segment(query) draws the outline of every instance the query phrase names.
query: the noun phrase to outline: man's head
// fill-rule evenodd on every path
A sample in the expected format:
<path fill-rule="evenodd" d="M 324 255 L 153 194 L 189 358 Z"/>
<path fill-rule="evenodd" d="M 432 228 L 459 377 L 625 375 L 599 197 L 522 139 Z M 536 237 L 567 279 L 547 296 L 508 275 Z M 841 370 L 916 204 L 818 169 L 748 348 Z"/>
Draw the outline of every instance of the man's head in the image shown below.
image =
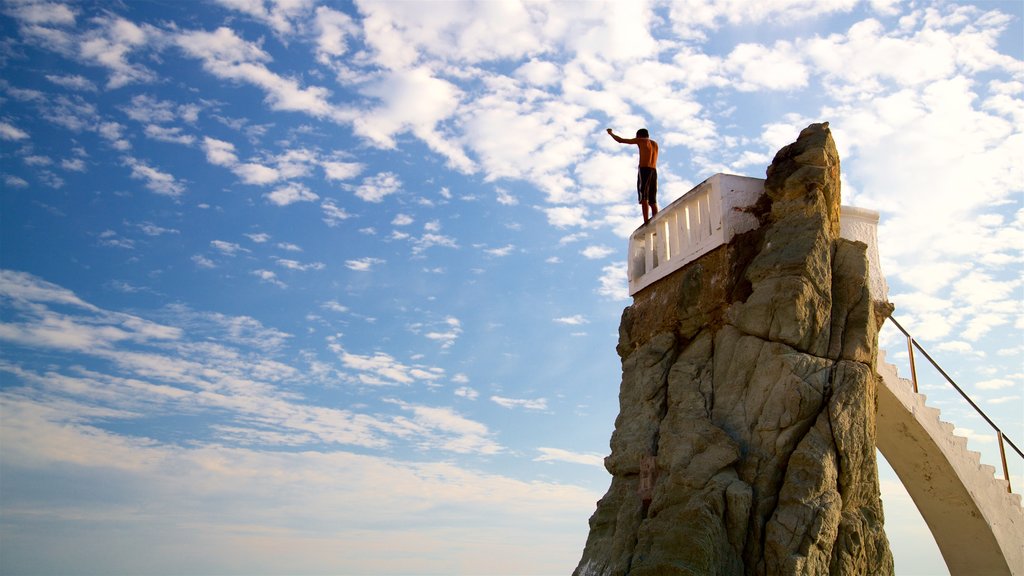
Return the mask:
<path fill-rule="evenodd" d="M 649 133 L 647 129 L 645 128 L 640 128 L 636 133 L 636 138 L 649 138 Z"/>

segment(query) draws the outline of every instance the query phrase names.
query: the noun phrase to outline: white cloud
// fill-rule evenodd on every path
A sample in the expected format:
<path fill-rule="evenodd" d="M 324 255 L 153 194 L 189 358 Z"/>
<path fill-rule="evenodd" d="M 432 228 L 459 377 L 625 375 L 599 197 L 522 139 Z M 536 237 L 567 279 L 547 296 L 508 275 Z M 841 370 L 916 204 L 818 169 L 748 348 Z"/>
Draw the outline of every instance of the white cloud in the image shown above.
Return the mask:
<path fill-rule="evenodd" d="M 356 133 L 367 138 L 381 148 L 395 148 L 394 136 L 407 131 L 411 132 L 435 151 L 447 158 L 449 165 L 463 172 L 474 172 L 475 165 L 452 139 L 438 131 L 438 124 L 453 115 L 461 100 L 461 92 L 454 84 L 436 77 L 426 67 L 389 73 L 360 90 L 364 95 L 382 101 L 382 105 L 359 115 L 353 120 L 353 127 Z"/>
<path fill-rule="evenodd" d="M 479 396 L 479 392 L 476 390 L 468 386 L 462 386 L 454 390 L 454 395 L 460 397 L 465 398 L 469 400 L 476 400 Z"/>
<path fill-rule="evenodd" d="M 509 255 L 515 250 L 515 246 L 513 244 L 509 244 L 499 248 L 490 248 L 484 249 L 484 253 L 496 257 L 504 257 Z"/>
<path fill-rule="evenodd" d="M 86 164 L 82 159 L 78 158 L 73 159 L 65 159 L 61 161 L 61 168 L 68 171 L 79 172 L 86 172 Z"/>
<path fill-rule="evenodd" d="M 980 433 L 970 428 L 957 427 L 953 430 L 953 434 L 967 439 L 972 442 L 986 444 L 995 442 L 996 438 L 995 433 L 987 430 Z"/>
<path fill-rule="evenodd" d="M 116 150 L 125 151 L 131 149 L 131 144 L 123 135 L 124 126 L 116 122 L 101 122 L 97 129 L 98 134 L 103 138 Z"/>
<path fill-rule="evenodd" d="M 23 161 L 26 165 L 35 167 L 52 165 L 53 162 L 52 159 L 46 156 L 34 155 L 31 155 L 23 157 Z"/>
<path fill-rule="evenodd" d="M 29 137 L 28 133 L 6 122 L 0 122 L 0 136 L 3 140 L 14 141 L 23 140 Z"/>
<path fill-rule="evenodd" d="M 756 44 L 738 44 L 726 59 L 723 65 L 725 71 L 736 76 L 735 87 L 741 91 L 753 91 L 762 89 L 773 90 L 792 90 L 806 86 L 808 82 L 809 72 L 803 61 L 800 51 L 787 41 L 779 41 L 771 48 Z"/>
<path fill-rule="evenodd" d="M 321 207 L 323 214 L 323 220 L 329 227 L 336 227 L 343 221 L 351 217 L 351 215 L 341 207 L 338 206 L 333 199 L 326 199 L 321 203 Z"/>
<path fill-rule="evenodd" d="M 327 266 L 321 262 L 303 263 L 289 259 L 277 258 L 276 262 L 278 265 L 291 270 L 301 271 L 318 270 L 324 269 Z"/>
<path fill-rule="evenodd" d="M 497 200 L 499 204 L 507 206 L 511 206 L 518 205 L 519 202 L 517 198 L 509 192 L 503 188 L 496 188 Z"/>
<path fill-rule="evenodd" d="M 262 0 L 215 0 L 224 7 L 238 11 L 270 26 L 277 34 L 286 35 L 294 32 L 293 21 L 307 15 L 314 3 L 310 0 L 273 0 L 265 4 Z"/>
<path fill-rule="evenodd" d="M 586 259 L 602 259 L 616 252 L 616 250 L 607 246 L 602 245 L 598 246 L 589 246 L 580 252 Z"/>
<path fill-rule="evenodd" d="M 628 147 L 629 154 L 621 153 L 620 149 L 616 148 L 617 153 L 596 152 L 575 166 L 575 173 L 581 188 L 580 199 L 589 204 L 610 204 L 636 201 L 637 156 L 635 146 Z"/>
<path fill-rule="evenodd" d="M 349 115 L 329 103 L 330 92 L 325 88 L 314 86 L 302 88 L 296 80 L 280 76 L 270 71 L 265 64 L 272 58 L 257 45 L 239 38 L 232 29 L 221 27 L 213 32 L 195 31 L 179 33 L 173 40 L 188 55 L 202 61 L 204 69 L 219 78 L 248 83 L 265 90 L 267 101 L 274 110 L 305 112 L 315 117 L 340 120 Z"/>
<path fill-rule="evenodd" d="M 100 311 L 97 307 L 82 300 L 71 291 L 58 285 L 46 281 L 29 273 L 4 269 L 0 269 L 0 294 L 10 299 L 19 306 L 36 303 L 65 305 L 83 309 L 87 311 Z"/>
<path fill-rule="evenodd" d="M 521 408 L 528 410 L 542 411 L 547 410 L 548 407 L 546 398 L 528 399 L 519 399 L 509 398 L 493 395 L 489 399 L 498 405 L 508 409 Z"/>
<path fill-rule="evenodd" d="M 553 319 L 554 322 L 563 324 L 572 325 L 579 325 L 584 324 L 589 322 L 584 316 L 578 314 L 571 316 L 565 317 L 561 317 Z"/>
<path fill-rule="evenodd" d="M 588 212 L 585 206 L 555 206 L 550 208 L 544 208 L 543 210 L 547 216 L 549 224 L 561 228 L 572 226 L 585 226 L 587 223 L 587 218 Z"/>
<path fill-rule="evenodd" d="M 214 165 L 231 167 L 238 163 L 238 159 L 235 153 L 235 148 L 233 144 L 228 142 L 209 137 L 204 137 L 203 142 L 203 147 L 206 154 L 207 161 Z"/>
<path fill-rule="evenodd" d="M 193 255 L 191 259 L 198 267 L 208 269 L 216 268 L 216 264 L 211 260 L 201 255 Z"/>
<path fill-rule="evenodd" d="M 79 57 L 85 60 L 108 69 L 110 76 L 106 87 L 112 89 L 119 88 L 131 83 L 148 82 L 155 79 L 156 75 L 144 66 L 129 62 L 129 56 L 132 51 L 151 42 L 156 31 L 150 27 L 141 27 L 126 19 L 115 16 L 102 16 L 93 20 L 100 26 L 88 31 L 77 48 Z"/>
<path fill-rule="evenodd" d="M 271 236 L 266 233 L 246 233 L 244 235 L 254 242 L 259 244 L 264 243 L 270 240 Z"/>
<path fill-rule="evenodd" d="M 117 233 L 112 230 L 106 230 L 98 235 L 100 245 L 110 247 L 122 248 L 132 250 L 135 246 L 133 240 L 121 237 Z"/>
<path fill-rule="evenodd" d="M 411 239 L 413 243 L 412 253 L 417 256 L 433 246 L 439 246 L 451 248 L 459 248 L 458 243 L 454 238 L 441 234 L 427 232 L 420 236 Z"/>
<path fill-rule="evenodd" d="M 25 188 L 29 186 L 28 182 L 22 178 L 12 175 L 4 175 L 4 185 L 10 188 Z"/>
<path fill-rule="evenodd" d="M 167 234 L 180 234 L 180 230 L 159 226 L 150 222 L 143 222 L 136 225 L 144 233 L 149 236 L 159 236 Z"/>
<path fill-rule="evenodd" d="M 406 214 L 399 213 L 392 220 L 392 225 L 397 226 L 408 226 L 414 222 L 414 218 Z"/>
<path fill-rule="evenodd" d="M 365 258 L 347 260 L 345 264 L 349 269 L 360 272 L 366 272 L 371 270 L 376 265 L 384 263 L 384 260 L 372 257 L 363 257 Z"/>
<path fill-rule="evenodd" d="M 593 453 L 577 453 L 562 449 L 545 447 L 541 447 L 537 449 L 541 455 L 533 460 L 538 462 L 553 461 L 564 462 L 603 467 L 604 463 L 604 459 L 601 455 Z"/>
<path fill-rule="evenodd" d="M 74 25 L 76 21 L 76 12 L 71 6 L 55 2 L 35 1 L 11 2 L 5 8 L 5 12 L 25 24 L 36 25 L 56 25 L 65 26 Z"/>
<path fill-rule="evenodd" d="M 277 169 L 257 163 L 251 162 L 238 164 L 232 167 L 233 172 L 241 178 L 244 183 L 249 184 L 260 185 L 271 184 L 281 179 L 281 174 Z"/>
<path fill-rule="evenodd" d="M 194 121 L 198 110 L 197 106 L 192 104 L 184 105 L 168 100 L 164 100 L 145 94 L 133 96 L 130 104 L 121 108 L 130 118 L 144 124 L 165 124 L 180 119 L 188 121 Z"/>
<path fill-rule="evenodd" d="M 377 62 L 390 69 L 402 69 L 414 66 L 424 58 L 439 57 L 445 60 L 477 62 L 494 58 L 513 58 L 544 45 L 535 35 L 538 31 L 526 6 L 518 3 L 474 2 L 457 1 L 433 4 L 430 10 L 412 11 L 387 0 L 374 0 L 361 3 L 364 19 L 365 41 L 372 49 Z M 538 12 L 547 12 L 551 9 L 538 4 Z"/>
<path fill-rule="evenodd" d="M 987 399 L 984 401 L 988 404 L 992 404 L 997 405 L 1021 400 L 1021 396 L 1017 395 L 1011 395 L 1009 396 L 1003 396 L 995 398 Z"/>
<path fill-rule="evenodd" d="M 885 16 L 894 16 L 900 13 L 899 5 L 901 0 L 869 0 L 869 2 L 871 9 Z"/>
<path fill-rule="evenodd" d="M 397 175 L 391 172 L 383 172 L 371 177 L 365 178 L 355 191 L 356 196 L 368 202 L 378 203 L 383 201 L 384 198 L 397 192 L 401 189 L 402 184 Z"/>
<path fill-rule="evenodd" d="M 127 157 L 123 159 L 125 163 L 131 170 L 131 178 L 139 180 L 143 180 L 146 188 L 158 194 L 173 197 L 181 196 L 185 191 L 185 187 L 172 175 L 154 168 L 132 157 Z"/>
<path fill-rule="evenodd" d="M 258 269 L 251 272 L 254 276 L 258 277 L 262 282 L 272 284 L 281 288 L 286 288 L 287 286 L 285 283 L 279 280 L 275 272 L 263 269 Z"/>
<path fill-rule="evenodd" d="M 326 301 L 322 306 L 322 308 L 335 312 L 342 313 L 348 312 L 348 308 L 334 300 Z"/>
<path fill-rule="evenodd" d="M 534 59 L 532 59 L 515 70 L 516 77 L 530 84 L 537 86 L 548 86 L 556 84 L 560 80 L 561 76 L 558 66 L 551 62 Z"/>
<path fill-rule="evenodd" d="M 420 444 L 428 448 L 438 448 L 457 453 L 476 453 L 491 455 L 504 451 L 503 447 L 492 439 L 492 434 L 484 424 L 465 418 L 450 408 L 413 405 L 398 401 L 393 402 L 413 414 L 414 432 L 420 439 Z M 430 433 L 422 435 L 423 428 Z"/>
<path fill-rule="evenodd" d="M 602 268 L 602 275 L 599 280 L 599 286 L 596 291 L 600 295 L 606 298 L 614 300 L 619 300 L 628 298 L 628 286 L 626 265 L 622 264 L 612 264 Z"/>
<path fill-rule="evenodd" d="M 440 379 L 445 372 L 440 368 L 421 365 L 408 365 L 401 362 L 388 353 L 382 352 L 376 352 L 371 355 L 362 355 L 349 352 L 333 340 L 330 349 L 336 353 L 345 367 L 358 373 L 358 381 L 363 384 L 376 386 L 385 385 L 408 385 L 417 382 L 430 382 Z"/>
<path fill-rule="evenodd" d="M 670 14 L 675 32 L 685 38 L 707 39 L 705 29 L 716 30 L 725 22 L 735 25 L 740 24 L 754 24 L 776 22 L 789 22 L 837 12 L 848 12 L 857 4 L 857 0 L 780 0 L 764 3 L 741 0 L 672 0 Z"/>
<path fill-rule="evenodd" d="M 348 50 L 347 38 L 356 36 L 359 32 L 359 28 L 348 15 L 325 6 L 318 6 L 315 13 L 314 28 L 317 34 L 317 50 L 318 60 L 322 63 L 329 63 L 331 59 L 344 55 Z"/>
<path fill-rule="evenodd" d="M 213 248 L 226 255 L 233 256 L 239 253 L 250 252 L 249 250 L 236 243 L 220 240 L 214 240 L 209 243 Z"/>
<path fill-rule="evenodd" d="M 349 180 L 359 175 L 365 167 L 362 163 L 331 161 L 322 161 L 321 165 L 324 171 L 325 177 L 330 180 Z"/>
<path fill-rule="evenodd" d="M 437 330 L 432 330 L 425 333 L 424 336 L 429 339 L 441 343 L 442 349 L 447 349 L 451 347 L 462 333 L 461 323 L 457 318 L 451 317 L 447 317 L 443 323 L 443 329 Z"/>
<path fill-rule="evenodd" d="M 195 137 L 189 134 L 183 134 L 181 127 L 166 127 L 152 124 L 145 127 L 144 132 L 147 136 L 155 140 L 189 146 L 195 142 Z"/>
<path fill-rule="evenodd" d="M 319 196 L 311 191 L 304 185 L 300 183 L 289 183 L 265 195 L 272 203 L 278 206 L 286 206 L 293 203 L 300 202 L 310 202 L 318 200 Z"/>
<path fill-rule="evenodd" d="M 489 573 L 497 562 L 511 573 L 553 572 L 573 559 L 568 553 L 551 554 L 548 549 L 578 548 L 577 539 L 564 537 L 574 523 L 585 520 L 599 494 L 573 486 L 547 481 L 525 481 L 477 471 L 448 462 L 405 463 L 387 457 L 336 450 L 314 451 L 268 450 L 211 443 L 177 446 L 131 438 L 62 418 L 62 414 L 22 399 L 10 404 L 5 397 L 4 438 L 18 439 L 17 449 L 4 451 L 5 475 L 25 487 L 29 469 L 46 473 L 54 488 L 44 488 L 46 516 L 54 519 L 38 529 L 52 534 L 42 540 L 36 531 L 24 534 L 23 557 L 45 557 L 49 545 L 72 551 L 77 537 L 84 533 L 94 540 L 92 552 L 116 556 L 124 572 L 141 572 L 155 563 L 175 572 L 187 572 L 199 565 L 204 572 L 290 572 L 298 562 L 315 573 L 337 571 L 341 557 L 346 571 L 369 574 L 387 565 L 402 573 L 450 571 L 450 559 L 459 557 L 464 542 L 474 540 L 482 523 L 495 523 L 493 538 L 475 541 L 476 553 L 459 564 L 467 573 Z M 127 529 L 143 541 L 174 542 L 196 552 L 187 559 L 174 550 L 116 548 L 117 535 Z M 180 523 L 155 525 L 119 511 L 145 501 L 154 515 L 178 517 Z M 83 484 L 97 487 L 72 504 L 47 494 Z M 411 560 L 396 558 L 395 549 L 431 550 Z M 202 505 L 192 506 L 197 488 L 214 497 Z M 56 530 L 69 515 L 75 517 L 76 532 Z M 74 572 L 74 565 L 54 561 L 55 572 Z M 380 532 L 379 523 L 411 527 Z M 20 512 L 10 510 L 13 520 L 21 520 Z M 433 420 L 425 414 L 422 429 Z M 453 440 L 460 436 L 455 431 L 446 433 Z M 288 520 L 301 517 L 301 526 Z"/>
<path fill-rule="evenodd" d="M 596 122 L 586 117 L 587 108 L 559 99 L 543 96 L 525 97 L 516 85 L 505 79 L 495 78 L 489 92 L 464 106 L 460 113 L 466 144 L 475 155 L 489 182 L 504 178 L 525 180 L 545 192 L 550 202 L 575 202 L 575 184 L 568 175 L 569 168 L 586 154 L 587 142 L 595 132 Z"/>
<path fill-rule="evenodd" d="M 981 390 L 997 390 L 1005 388 L 1010 388 L 1017 385 L 1011 380 L 1003 378 L 998 378 L 978 382 L 974 385 Z"/>

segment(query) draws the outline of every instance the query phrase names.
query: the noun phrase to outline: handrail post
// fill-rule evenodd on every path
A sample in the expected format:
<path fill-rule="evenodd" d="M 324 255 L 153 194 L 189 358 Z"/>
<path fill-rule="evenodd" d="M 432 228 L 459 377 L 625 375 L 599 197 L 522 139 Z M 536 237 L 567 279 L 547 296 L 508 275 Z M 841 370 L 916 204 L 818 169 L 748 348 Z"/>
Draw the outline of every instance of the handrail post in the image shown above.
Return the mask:
<path fill-rule="evenodd" d="M 911 375 L 911 379 L 914 393 L 918 393 L 918 382 L 916 372 L 913 344 L 913 338 L 909 335 L 907 335 L 907 344 L 909 356 L 909 363 Z"/>
<path fill-rule="evenodd" d="M 1003 435 L 1001 430 L 996 429 L 1000 452 L 1004 474 L 1004 478 L 1007 483 L 1007 492 L 1012 492 L 1011 484 L 1004 446 Z"/>

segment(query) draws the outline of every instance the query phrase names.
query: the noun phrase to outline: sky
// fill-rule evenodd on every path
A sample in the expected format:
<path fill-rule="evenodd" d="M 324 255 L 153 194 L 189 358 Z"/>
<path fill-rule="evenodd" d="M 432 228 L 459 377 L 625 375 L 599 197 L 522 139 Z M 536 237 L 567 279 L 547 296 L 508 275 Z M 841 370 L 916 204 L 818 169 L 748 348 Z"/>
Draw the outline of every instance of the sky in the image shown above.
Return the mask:
<path fill-rule="evenodd" d="M 617 329 L 626 294 L 626 238 L 642 221 L 635 197 L 635 150 L 606 136 L 647 127 L 661 146 L 659 175 L 662 206 L 717 172 L 762 177 L 775 152 L 812 122 L 829 121 L 842 161 L 843 203 L 880 211 L 879 251 L 896 317 L 1019 447 L 1024 440 L 1024 3 L 869 0 L 541 2 L 250 0 L 0 0 L 0 572 L 14 574 L 569 574 L 580 558 L 595 504 L 611 482 L 602 465 L 618 409 Z M 934 542 L 896 477 L 881 460 L 886 525 L 899 575 L 946 573 Z M 919 359 L 921 390 L 991 466 L 999 466 L 995 433 Z M 887 325 L 879 341 L 906 377 L 906 342 Z M 1008 453 L 1016 492 L 1024 486 L 1024 461 Z"/>

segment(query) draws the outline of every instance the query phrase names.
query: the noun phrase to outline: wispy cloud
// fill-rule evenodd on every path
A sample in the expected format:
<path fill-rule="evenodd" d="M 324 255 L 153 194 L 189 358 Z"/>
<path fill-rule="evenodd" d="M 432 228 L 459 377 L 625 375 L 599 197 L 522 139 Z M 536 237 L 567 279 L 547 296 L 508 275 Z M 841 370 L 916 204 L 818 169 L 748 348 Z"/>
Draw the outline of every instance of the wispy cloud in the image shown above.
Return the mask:
<path fill-rule="evenodd" d="M 459 319 L 452 317 L 447 317 L 441 324 L 443 328 L 439 329 L 428 330 L 423 334 L 426 338 L 440 343 L 442 349 L 448 349 L 453 345 L 462 333 L 462 326 Z"/>
<path fill-rule="evenodd" d="M 345 306 L 334 300 L 330 300 L 322 305 L 322 308 L 335 312 L 342 313 L 348 312 L 348 307 Z"/>
<path fill-rule="evenodd" d="M 519 399 L 509 398 L 495 395 L 491 395 L 490 400 L 502 407 L 511 409 L 516 408 L 520 408 L 528 410 L 539 411 L 547 410 L 548 406 L 546 398 L 526 399 Z"/>
<path fill-rule="evenodd" d="M 604 466 L 604 459 L 602 455 L 591 453 L 578 453 L 562 449 L 545 447 L 541 447 L 537 449 L 541 454 L 533 460 L 540 462 L 564 462 L 594 466 Z"/>
<path fill-rule="evenodd" d="M 275 260 L 278 265 L 291 270 L 301 271 L 318 270 L 322 270 L 327 266 L 321 262 L 302 263 L 295 260 L 279 258 Z"/>
<path fill-rule="evenodd" d="M 251 84 L 263 90 L 271 106 L 276 110 L 304 112 L 316 117 L 342 119 L 350 116 L 329 102 L 330 91 L 318 86 L 302 87 L 296 80 L 273 73 L 266 65 L 273 58 L 256 44 L 245 41 L 229 28 L 221 27 L 212 32 L 200 31 L 180 32 L 173 40 L 184 53 L 201 61 L 204 69 L 218 78 Z"/>
<path fill-rule="evenodd" d="M 125 164 L 131 169 L 131 177 L 138 180 L 142 180 L 146 188 L 158 194 L 176 198 L 182 195 L 185 191 L 184 185 L 179 181 L 172 174 L 158 170 L 135 158 L 127 157 L 124 160 Z"/>
<path fill-rule="evenodd" d="M 252 270 L 251 274 L 257 277 L 262 282 L 274 285 L 280 288 L 287 288 L 287 284 L 280 280 L 275 272 L 263 269 Z"/>
<path fill-rule="evenodd" d="M 583 315 L 577 314 L 572 316 L 554 318 L 553 322 L 569 325 L 581 325 L 589 322 Z"/>
<path fill-rule="evenodd" d="M 193 144 L 196 140 L 194 135 L 183 133 L 181 127 L 166 127 L 152 124 L 146 126 L 144 130 L 146 136 L 155 140 L 164 142 L 173 143 L 189 146 Z"/>
<path fill-rule="evenodd" d="M 467 386 L 462 386 L 455 389 L 453 393 L 456 396 L 468 399 L 469 400 L 476 400 L 479 396 L 479 392 L 471 387 Z"/>
<path fill-rule="evenodd" d="M 494 257 L 504 257 L 510 255 L 515 249 L 515 245 L 509 244 L 499 248 L 486 248 L 482 251 L 487 254 Z"/>
<path fill-rule="evenodd" d="M 234 256 L 240 253 L 245 253 L 250 252 L 250 250 L 241 246 L 239 244 L 222 240 L 212 240 L 209 245 L 224 255 Z"/>
<path fill-rule="evenodd" d="M 347 260 L 346 265 L 349 269 L 360 272 L 369 272 L 374 266 L 385 263 L 385 260 L 372 257 L 365 257 L 359 259 Z"/>
<path fill-rule="evenodd" d="M 334 200 L 330 199 L 325 199 L 321 204 L 321 208 L 323 215 L 323 220 L 329 227 L 336 227 L 342 222 L 352 217 L 343 207 L 338 206 Z"/>
<path fill-rule="evenodd" d="M 443 369 L 418 364 L 410 365 L 399 361 L 390 354 L 379 352 L 372 354 L 358 354 L 350 352 L 343 347 L 333 337 L 329 348 L 337 354 L 343 365 L 356 373 L 356 377 L 360 383 L 374 386 L 389 385 L 408 385 L 417 382 L 430 382 L 440 379 L 444 374 Z"/>
<path fill-rule="evenodd" d="M 6 122 L 0 122 L 0 136 L 3 140 L 14 141 L 28 139 L 29 137 L 28 133 Z"/>

